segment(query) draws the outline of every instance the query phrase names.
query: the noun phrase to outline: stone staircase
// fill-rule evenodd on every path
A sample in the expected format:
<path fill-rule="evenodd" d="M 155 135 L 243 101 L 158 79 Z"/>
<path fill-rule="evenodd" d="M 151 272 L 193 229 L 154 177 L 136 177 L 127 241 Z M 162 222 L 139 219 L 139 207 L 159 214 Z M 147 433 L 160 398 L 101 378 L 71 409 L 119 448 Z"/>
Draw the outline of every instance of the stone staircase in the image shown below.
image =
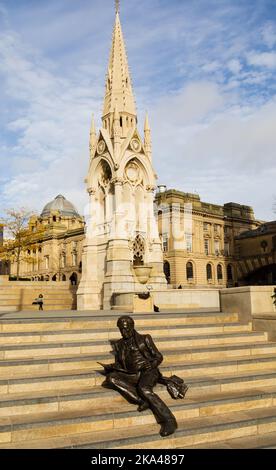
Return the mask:
<path fill-rule="evenodd" d="M 70 318 L 52 317 L 28 318 L 27 314 L 12 319 L 0 318 L 0 449 L 30 448 L 140 448 L 276 448 L 276 343 L 268 342 L 266 333 L 252 331 L 252 324 L 239 324 L 238 315 L 203 311 L 186 313 L 133 314 L 137 330 L 141 333 L 150 333 L 164 357 L 161 369 L 165 376 L 176 374 L 182 377 L 190 387 L 184 400 L 172 400 L 164 387 L 158 385 L 155 389 L 171 408 L 178 421 L 178 431 L 173 435 L 163 439 L 159 435 L 159 427 L 150 411 L 138 413 L 135 406 L 128 404 L 118 393 L 100 387 L 104 377 L 98 373 L 101 368 L 96 361 L 109 363 L 113 361 L 109 340 L 118 338 L 119 334 L 116 323 L 119 312 L 81 314 Z"/>
<path fill-rule="evenodd" d="M 55 310 L 76 309 L 76 292 L 77 288 L 75 286 L 71 286 L 70 282 L 47 282 L 9 281 L 0 284 L 0 312 L 29 310 L 38 311 L 38 306 L 31 303 L 41 294 L 43 294 L 44 310 L 49 311 Z"/>

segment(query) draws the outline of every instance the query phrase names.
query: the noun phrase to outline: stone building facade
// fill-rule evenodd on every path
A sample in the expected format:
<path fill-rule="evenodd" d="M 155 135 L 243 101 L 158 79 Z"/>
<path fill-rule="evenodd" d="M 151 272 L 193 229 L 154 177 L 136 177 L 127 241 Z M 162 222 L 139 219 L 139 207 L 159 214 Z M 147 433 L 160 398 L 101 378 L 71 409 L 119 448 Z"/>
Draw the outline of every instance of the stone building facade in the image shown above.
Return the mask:
<path fill-rule="evenodd" d="M 35 237 L 37 228 L 43 226 L 44 230 L 41 238 L 36 241 L 35 245 L 26 250 L 22 255 L 20 266 L 20 277 L 36 281 L 66 281 L 70 280 L 73 285 L 79 282 L 81 274 L 81 258 L 85 224 L 84 218 L 80 216 L 74 206 L 63 195 L 58 195 L 55 199 L 47 204 L 40 215 L 31 217 L 29 226 Z M 11 276 L 16 275 L 16 263 L 11 264 Z"/>
<path fill-rule="evenodd" d="M 156 194 L 156 214 L 158 218 L 158 228 L 162 241 L 164 260 L 164 269 L 168 283 L 174 288 L 181 287 L 232 287 L 238 283 L 240 277 L 236 257 L 236 237 L 246 231 L 256 229 L 261 223 L 255 219 L 252 207 L 231 203 L 227 203 L 222 206 L 203 202 L 197 194 L 184 193 L 176 190 L 165 190 Z"/>
<path fill-rule="evenodd" d="M 221 206 L 201 201 L 199 195 L 174 190 L 158 191 L 155 197 L 155 215 L 158 222 L 158 228 L 163 254 L 164 272 L 170 288 L 225 287 L 258 283 L 267 284 L 273 278 L 275 284 L 275 272 L 276 222 L 263 224 L 254 218 L 253 208 L 235 203 L 228 203 Z M 82 254 L 85 235 L 85 223 L 72 204 L 60 195 L 44 207 L 40 216 L 31 218 L 29 223 L 33 233 L 41 222 L 46 228 L 42 238 L 37 245 L 34 253 L 30 250 L 25 253 L 21 262 L 20 276 L 33 280 L 42 280 L 71 281 L 73 285 L 80 282 L 82 271 Z M 11 275 L 17 273 L 15 264 L 11 266 Z M 256 279 L 254 271 L 258 271 Z M 1 274 L 8 274 L 7 270 Z"/>

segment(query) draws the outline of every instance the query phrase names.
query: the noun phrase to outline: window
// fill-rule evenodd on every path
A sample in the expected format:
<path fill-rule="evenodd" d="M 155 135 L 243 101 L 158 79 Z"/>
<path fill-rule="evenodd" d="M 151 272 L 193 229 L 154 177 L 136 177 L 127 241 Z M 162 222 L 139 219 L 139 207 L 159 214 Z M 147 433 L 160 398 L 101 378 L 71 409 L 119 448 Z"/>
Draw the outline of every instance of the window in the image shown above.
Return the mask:
<path fill-rule="evenodd" d="M 228 281 L 232 281 L 233 280 L 233 276 L 232 265 L 229 264 L 227 267 L 227 279 Z"/>
<path fill-rule="evenodd" d="M 133 262 L 134 266 L 139 266 L 144 265 L 145 247 L 145 242 L 143 238 L 140 234 L 138 234 L 135 239 L 133 243 Z"/>
<path fill-rule="evenodd" d="M 207 222 L 204 222 L 203 227 L 204 231 L 208 231 L 209 225 Z"/>
<path fill-rule="evenodd" d="M 192 280 L 194 276 L 193 271 L 193 264 L 190 262 L 188 262 L 186 266 L 186 270 L 187 280 Z"/>
<path fill-rule="evenodd" d="M 170 284 L 170 265 L 168 261 L 165 261 L 164 264 L 164 268 L 163 266 L 165 276 L 168 284 Z"/>
<path fill-rule="evenodd" d="M 209 240 L 207 239 L 204 240 L 204 244 L 205 254 L 208 255 L 209 255 Z"/>
<path fill-rule="evenodd" d="M 208 265 L 207 263 L 206 271 L 207 279 L 208 281 L 212 280 L 212 267 L 210 263 Z"/>
<path fill-rule="evenodd" d="M 168 237 L 166 233 L 164 236 L 163 234 L 162 240 L 163 252 L 167 252 L 168 250 Z"/>
<path fill-rule="evenodd" d="M 185 235 L 186 241 L 186 249 L 188 252 L 192 252 L 192 234 L 187 234 Z"/>
<path fill-rule="evenodd" d="M 217 277 L 218 281 L 219 281 L 223 280 L 223 276 L 222 265 L 219 264 L 217 267 Z"/>
<path fill-rule="evenodd" d="M 219 255 L 220 251 L 220 244 L 218 240 L 215 240 L 214 244 L 215 254 L 218 255 Z"/>
<path fill-rule="evenodd" d="M 72 255 L 72 265 L 75 266 L 77 265 L 77 253 L 73 252 Z"/>
<path fill-rule="evenodd" d="M 229 248 L 229 242 L 225 242 L 224 245 L 224 254 L 225 256 L 229 256 L 230 251 Z"/>

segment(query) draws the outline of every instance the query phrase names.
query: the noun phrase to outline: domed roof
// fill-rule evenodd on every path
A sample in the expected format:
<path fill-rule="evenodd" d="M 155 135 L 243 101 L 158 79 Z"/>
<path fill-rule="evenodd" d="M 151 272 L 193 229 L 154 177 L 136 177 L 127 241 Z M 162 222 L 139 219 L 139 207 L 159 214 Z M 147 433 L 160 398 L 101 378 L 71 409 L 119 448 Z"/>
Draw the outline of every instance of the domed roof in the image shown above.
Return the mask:
<path fill-rule="evenodd" d="M 54 200 L 45 205 L 45 206 L 41 214 L 41 217 L 49 216 L 52 211 L 59 211 L 62 216 L 73 217 L 80 217 L 80 216 L 72 203 L 66 199 L 63 195 L 58 195 Z"/>

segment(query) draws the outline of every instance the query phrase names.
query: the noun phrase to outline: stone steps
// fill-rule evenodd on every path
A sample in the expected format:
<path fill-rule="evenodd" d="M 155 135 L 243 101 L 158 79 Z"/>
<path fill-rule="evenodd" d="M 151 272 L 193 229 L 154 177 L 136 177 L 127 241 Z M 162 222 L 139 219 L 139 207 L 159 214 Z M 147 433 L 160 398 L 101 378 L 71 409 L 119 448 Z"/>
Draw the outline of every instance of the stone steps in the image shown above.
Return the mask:
<path fill-rule="evenodd" d="M 195 445 L 191 445 L 187 447 L 183 446 L 182 448 L 195 449 L 276 449 L 276 432 L 270 432 L 265 434 L 259 434 L 246 437 L 234 438 L 220 441 L 211 443 L 199 444 Z"/>
<path fill-rule="evenodd" d="M 0 333 L 0 345 L 30 344 L 67 342 L 71 342 L 84 340 L 91 341 L 107 341 L 119 338 L 118 329 L 113 328 L 107 331 L 103 329 L 86 329 L 65 331 L 55 330 L 45 332 L 43 331 L 18 332 Z M 233 323 L 217 325 L 215 323 L 202 326 L 194 325 L 176 325 L 169 328 L 163 327 L 155 327 L 150 325 L 147 327 L 139 327 L 140 334 L 150 334 L 156 338 L 168 338 L 180 336 L 186 341 L 197 338 L 200 339 L 208 338 L 212 341 L 212 337 L 217 338 L 221 335 L 222 340 L 229 335 L 234 339 L 238 335 L 242 335 L 244 339 L 251 338 L 252 328 L 252 323 L 241 325 L 238 323 Z M 264 339 L 267 339 L 267 333 L 263 332 L 254 334 L 262 334 Z"/>
<path fill-rule="evenodd" d="M 52 382 L 48 376 L 48 381 L 52 384 L 51 388 L 45 388 L 45 382 L 47 378 L 33 379 L 29 379 L 29 383 L 34 384 L 36 379 L 41 386 L 40 389 L 30 388 L 30 390 L 22 389 L 15 394 L 13 385 L 27 384 L 23 381 L 18 379 L 11 383 L 7 384 L 10 388 L 8 393 L 2 392 L 0 395 L 0 417 L 4 417 L 34 413 L 47 413 L 53 411 L 57 411 L 92 409 L 102 406 L 103 400 L 107 403 L 113 402 L 117 407 L 124 408 L 125 404 L 125 400 L 117 393 L 112 390 L 104 389 L 95 383 L 95 373 L 86 374 L 86 383 L 76 384 L 74 388 L 69 388 L 73 381 L 74 377 L 68 376 L 69 382 L 66 389 L 64 384 L 66 377 L 62 376 L 52 377 Z M 275 393 L 276 387 L 276 372 L 267 371 L 262 373 L 253 375 L 243 374 L 239 376 L 217 376 L 216 379 L 212 378 L 196 378 L 186 381 L 189 387 L 184 404 L 189 400 L 198 400 L 204 398 L 208 395 L 208 401 L 211 395 L 221 398 L 227 395 L 241 396 L 258 395 L 264 390 Z M 165 386 L 158 385 L 155 389 L 163 400 L 168 401 L 168 393 Z M 100 376 L 99 384 L 103 381 L 103 377 Z M 54 383 L 59 379 L 59 387 Z M 75 375 L 75 382 L 80 378 Z M 176 402 L 171 401 L 172 405 Z M 92 387 L 92 380 L 94 383 Z"/>
<path fill-rule="evenodd" d="M 75 390 L 80 391 L 88 388 L 92 393 L 93 389 L 97 395 L 98 391 L 105 396 L 107 393 L 114 397 L 114 393 L 100 387 L 103 380 L 103 376 L 97 372 L 88 370 L 78 370 L 76 371 L 50 372 L 46 375 L 40 374 L 25 375 L 3 380 L 0 381 L 0 396 L 11 395 L 22 397 L 22 394 L 27 393 L 27 397 L 45 391 L 54 390 L 63 392 Z M 240 388 L 244 390 L 258 387 L 271 386 L 275 385 L 276 373 L 273 369 L 265 369 L 240 372 L 213 374 L 209 376 L 208 375 L 192 376 L 186 379 L 185 366 L 181 369 L 178 372 L 190 387 L 189 394 L 199 392 L 200 394 L 202 389 L 214 392 L 223 391 L 232 391 Z M 173 371 L 173 366 L 170 368 L 161 367 L 163 374 L 169 376 Z"/>
<path fill-rule="evenodd" d="M 138 420 L 131 421 L 132 417 L 128 412 L 115 414 L 106 413 L 104 422 L 100 413 L 86 414 L 65 413 L 42 415 L 27 419 L 23 417 L 0 418 L 0 448 L 60 448 L 121 449 L 190 448 L 197 445 L 212 448 L 212 444 L 219 448 L 220 442 L 231 439 L 242 439 L 249 437 L 268 436 L 276 431 L 276 406 L 270 406 L 213 415 L 179 418 L 183 412 L 180 405 L 179 411 L 173 410 L 178 419 L 178 430 L 172 435 L 162 439 L 159 435 L 159 427 L 149 413 L 145 411 L 145 416 L 140 415 L 140 425 L 131 424 Z"/>
<path fill-rule="evenodd" d="M 98 361 L 108 363 L 112 362 L 112 357 L 110 353 L 88 352 L 93 346 L 72 347 L 64 350 L 50 347 L 42 350 L 40 345 L 35 349 L 34 347 L 30 350 L 22 346 L 17 349 L 2 351 L 6 354 L 6 359 L 0 359 L 0 377 L 11 376 L 18 373 L 36 371 L 41 372 L 49 370 L 72 370 L 82 368 L 92 368 L 96 370 L 100 370 L 101 366 L 98 365 Z M 276 343 L 271 343 L 262 342 L 254 344 L 217 345 L 199 348 L 163 349 L 164 360 L 162 364 L 165 367 L 182 365 L 186 362 L 188 374 L 190 369 L 189 365 L 207 365 L 211 363 L 213 367 L 217 368 L 217 365 L 212 363 L 217 359 L 233 360 L 237 359 L 238 362 L 241 356 L 245 362 L 246 358 L 250 359 L 267 358 L 273 361 L 276 360 Z M 11 359 L 11 354 L 19 356 Z M 232 363 L 230 362 L 224 366 L 226 367 Z M 24 358 L 24 351 L 26 355 Z"/>
<path fill-rule="evenodd" d="M 251 355 L 249 351 L 245 349 L 247 345 L 235 346 L 240 349 L 234 350 L 234 346 L 229 349 L 229 356 L 222 357 L 221 351 L 224 349 L 218 349 L 214 351 L 216 357 L 194 360 L 187 358 L 192 353 L 185 351 L 180 355 L 168 350 L 164 354 L 164 360 L 162 364 L 162 368 L 168 375 L 176 373 L 184 375 L 186 377 L 194 377 L 200 374 L 216 374 L 230 372 L 235 372 L 253 370 L 271 369 L 275 368 L 276 362 L 276 354 L 269 351 L 275 347 L 275 344 L 263 344 L 262 353 Z M 102 369 L 98 362 L 105 361 L 108 363 L 112 362 L 112 356 L 104 354 L 79 354 L 71 356 L 50 356 L 46 358 L 31 358 L 7 360 L 0 360 L 0 378 L 6 378 L 21 377 L 25 375 L 44 374 L 55 372 L 74 373 L 80 370 L 100 371 Z M 205 349 L 210 352 L 211 348 L 202 348 L 195 351 L 204 357 Z M 242 350 L 243 356 L 234 355 L 233 352 L 238 354 Z M 255 353 L 259 346 L 255 345 Z M 186 357 L 185 361 L 180 358 Z"/>
<path fill-rule="evenodd" d="M 180 375 L 190 387 L 184 400 L 171 400 L 165 387 L 157 386 L 157 392 L 171 408 L 180 425 L 175 435 L 162 439 L 159 435 L 159 427 L 150 411 L 138 413 L 135 406 L 127 403 L 118 393 L 100 387 L 104 377 L 98 372 L 102 370 L 97 361 L 109 363 L 113 362 L 110 340 L 120 338 L 116 324 L 120 312 L 96 313 L 86 316 L 81 314 L 64 318 L 56 316 L 35 318 L 26 313 L 26 317 L 0 320 L 0 448 L 156 448 L 209 445 L 217 445 L 221 442 L 276 432 L 276 343 L 267 341 L 267 333 L 252 331 L 252 324 L 239 324 L 237 314 L 210 312 L 163 312 L 156 314 L 134 314 L 136 329 L 143 334 L 150 333 L 164 357 L 161 370 L 165 376 Z"/>
<path fill-rule="evenodd" d="M 40 319 L 4 320 L 0 321 L 0 333 L 19 332 L 47 331 L 68 330 L 93 329 L 98 330 L 100 325 L 101 329 L 107 331 L 116 328 L 116 320 L 121 314 L 84 317 L 79 317 L 64 319 L 55 318 L 47 319 Z M 139 314 L 132 315 L 135 321 L 136 328 L 149 327 L 153 324 L 155 326 L 166 327 L 192 325 L 203 325 L 212 323 L 221 324 L 234 323 L 238 322 L 238 314 L 234 313 L 229 314 L 215 313 L 189 314 L 170 314 L 166 313 L 162 315 L 158 314 Z"/>
<path fill-rule="evenodd" d="M 30 357 L 38 357 L 56 355 L 60 354 L 64 355 L 68 354 L 109 353 L 112 348 L 110 343 L 119 337 L 113 337 L 108 341 L 94 339 L 93 333 L 90 340 L 84 340 L 80 341 L 77 334 L 69 341 L 58 342 L 50 341 L 53 337 L 44 337 L 44 341 L 40 342 L 20 343 L 21 335 L 17 336 L 17 344 L 0 344 L 0 359 L 7 359 Z M 231 346 L 248 345 L 249 348 L 252 342 L 254 347 L 261 345 L 266 345 L 267 334 L 262 332 L 252 332 L 250 333 L 238 333 L 226 334 L 228 333 L 210 335 L 192 336 L 185 338 L 178 336 L 168 338 L 164 337 L 159 338 L 155 335 L 157 347 L 163 350 L 180 350 L 184 348 L 205 347 L 212 347 L 224 345 L 227 347 Z M 38 335 L 32 338 L 40 340 L 40 336 Z"/>
<path fill-rule="evenodd" d="M 35 285 L 32 283 L 25 283 L 21 282 L 17 284 L 8 283 L 0 287 L 0 311 L 3 312 L 14 311 L 29 310 L 34 311 L 38 309 L 38 305 L 32 305 L 32 303 L 42 292 L 44 303 L 44 310 L 62 310 L 67 309 L 69 310 L 75 307 L 76 301 L 76 296 L 75 289 L 71 289 L 69 285 L 65 286 L 50 286 L 44 283 L 44 285 Z"/>

